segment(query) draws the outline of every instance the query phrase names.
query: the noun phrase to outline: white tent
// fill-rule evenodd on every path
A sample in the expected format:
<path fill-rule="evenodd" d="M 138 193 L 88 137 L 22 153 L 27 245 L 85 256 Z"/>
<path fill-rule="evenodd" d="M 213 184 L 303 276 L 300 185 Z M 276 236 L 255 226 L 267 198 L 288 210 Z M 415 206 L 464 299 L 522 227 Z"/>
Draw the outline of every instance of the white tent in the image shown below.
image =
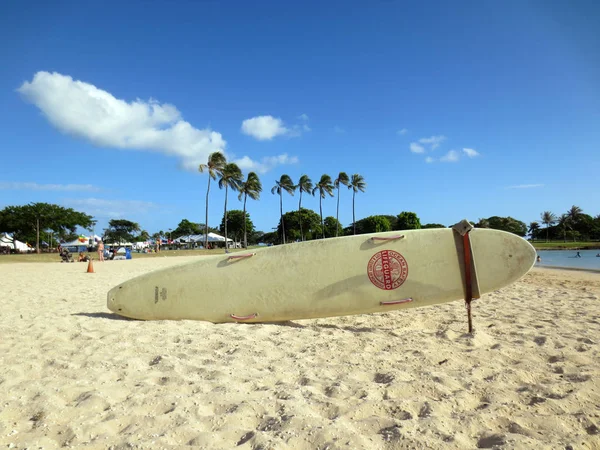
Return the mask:
<path fill-rule="evenodd" d="M 7 246 L 11 248 L 11 250 L 15 248 L 12 237 L 6 233 L 0 233 L 0 246 Z M 16 250 L 23 252 L 31 252 L 35 250 L 26 244 L 17 240 L 16 241 Z"/>
<path fill-rule="evenodd" d="M 204 242 L 205 239 L 203 234 L 197 234 L 199 235 L 182 236 L 175 241 L 184 242 Z M 207 238 L 208 242 L 225 242 L 225 237 L 224 237 L 212 232 L 207 234 L 208 240 Z M 228 242 L 233 242 L 232 238 L 227 238 Z"/>

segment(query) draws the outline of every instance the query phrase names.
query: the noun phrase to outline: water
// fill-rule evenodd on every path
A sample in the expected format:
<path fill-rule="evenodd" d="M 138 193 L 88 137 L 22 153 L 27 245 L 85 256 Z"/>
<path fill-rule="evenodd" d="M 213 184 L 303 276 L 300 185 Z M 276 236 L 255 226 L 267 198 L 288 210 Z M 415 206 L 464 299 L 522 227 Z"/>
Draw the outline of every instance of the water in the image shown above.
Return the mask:
<path fill-rule="evenodd" d="M 559 267 L 585 269 L 600 270 L 600 257 L 596 257 L 597 254 L 600 254 L 600 250 L 538 250 L 538 254 L 541 258 L 541 262 L 536 264 L 536 266 L 545 267 Z M 581 256 L 580 258 L 576 257 L 575 256 L 578 251 Z"/>

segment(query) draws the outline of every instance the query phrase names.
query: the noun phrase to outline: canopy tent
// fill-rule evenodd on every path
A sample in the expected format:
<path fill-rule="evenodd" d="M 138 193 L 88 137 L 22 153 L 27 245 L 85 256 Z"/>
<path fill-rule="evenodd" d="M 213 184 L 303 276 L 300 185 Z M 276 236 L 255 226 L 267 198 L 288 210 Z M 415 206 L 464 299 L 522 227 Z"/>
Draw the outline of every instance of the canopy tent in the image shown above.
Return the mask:
<path fill-rule="evenodd" d="M 205 238 L 204 234 L 197 234 L 199 235 L 194 235 L 182 236 L 174 241 L 178 242 L 204 242 Z M 207 236 L 207 242 L 225 242 L 225 237 L 219 235 L 215 233 L 210 232 Z M 234 242 L 230 237 L 226 240 L 229 242 Z"/>
<path fill-rule="evenodd" d="M 14 242 L 16 245 L 16 249 L 21 252 L 30 252 L 34 250 L 31 246 L 18 240 L 14 240 L 11 236 L 6 233 L 0 233 L 0 246 L 10 247 L 11 250 L 15 248 Z"/>
<path fill-rule="evenodd" d="M 80 252 L 85 252 L 89 249 L 87 247 L 96 246 L 101 239 L 98 235 L 90 235 L 88 236 L 84 235 L 80 235 L 78 238 L 70 242 L 60 243 L 61 247 L 68 249 L 71 253 Z"/>

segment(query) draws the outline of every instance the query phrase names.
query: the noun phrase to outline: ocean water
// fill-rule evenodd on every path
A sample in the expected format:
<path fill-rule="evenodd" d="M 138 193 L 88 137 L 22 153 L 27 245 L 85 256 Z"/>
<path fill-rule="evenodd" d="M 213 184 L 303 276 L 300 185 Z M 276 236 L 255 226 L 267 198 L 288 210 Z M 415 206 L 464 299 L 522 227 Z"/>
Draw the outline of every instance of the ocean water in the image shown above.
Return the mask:
<path fill-rule="evenodd" d="M 541 262 L 535 264 L 537 266 L 560 267 L 586 269 L 596 270 L 600 271 L 600 257 L 596 257 L 597 254 L 600 254 L 600 250 L 540 250 L 536 253 L 541 257 Z M 575 257 L 578 251 L 581 257 Z"/>

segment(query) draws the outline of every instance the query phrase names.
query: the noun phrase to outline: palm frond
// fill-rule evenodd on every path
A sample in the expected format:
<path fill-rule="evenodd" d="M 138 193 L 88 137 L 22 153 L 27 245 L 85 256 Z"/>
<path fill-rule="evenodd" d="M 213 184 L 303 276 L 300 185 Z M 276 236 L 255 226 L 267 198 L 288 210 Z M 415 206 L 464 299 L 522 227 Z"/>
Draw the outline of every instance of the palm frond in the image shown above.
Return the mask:
<path fill-rule="evenodd" d="M 350 179 L 348 175 L 344 172 L 340 172 L 338 176 L 334 181 L 334 186 L 337 190 L 338 189 L 340 184 L 347 186 L 349 186 L 350 182 Z"/>

